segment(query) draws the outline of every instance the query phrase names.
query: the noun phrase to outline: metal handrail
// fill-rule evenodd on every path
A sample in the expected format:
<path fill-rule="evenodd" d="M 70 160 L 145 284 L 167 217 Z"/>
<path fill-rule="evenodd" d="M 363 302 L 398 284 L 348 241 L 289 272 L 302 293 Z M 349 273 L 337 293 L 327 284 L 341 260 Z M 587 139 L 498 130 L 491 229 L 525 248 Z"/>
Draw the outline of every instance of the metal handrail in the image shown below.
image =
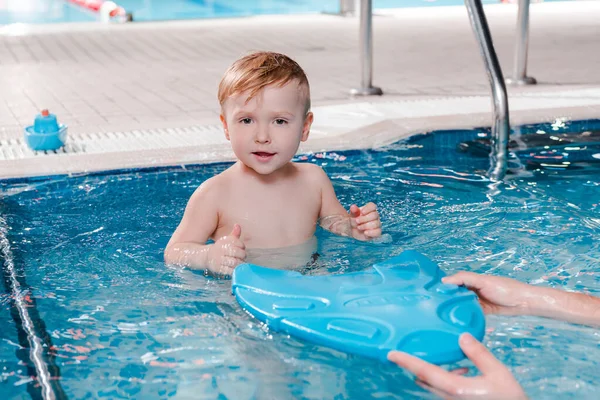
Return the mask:
<path fill-rule="evenodd" d="M 489 28 L 481 2 L 481 0 L 465 0 L 472 27 L 479 45 L 485 64 L 492 91 L 493 106 L 492 144 L 491 148 L 489 178 L 498 182 L 503 179 L 506 173 L 507 168 L 508 148 L 508 140 L 510 131 L 508 101 L 507 93 L 501 68 L 496 54 L 493 45 Z"/>
<path fill-rule="evenodd" d="M 355 0 L 340 0 L 339 3 L 340 13 L 341 15 L 350 16 L 355 14 L 356 10 L 356 5 L 357 1 Z"/>
<path fill-rule="evenodd" d="M 518 9 L 516 39 L 514 65 L 514 73 L 513 77 L 506 80 L 507 83 L 515 85 L 523 85 L 536 84 L 537 82 L 535 78 L 526 76 L 528 52 L 529 32 L 529 12 L 530 0 L 519 0 Z"/>
<path fill-rule="evenodd" d="M 493 45 L 487 20 L 480 0 L 465 0 L 471 24 L 480 48 L 485 64 L 492 91 L 493 103 L 492 145 L 491 147 L 489 176 L 491 180 L 498 181 L 502 180 L 506 174 L 508 154 L 508 141 L 510 132 L 508 100 L 504 77 Z M 379 95 L 384 94 L 380 88 L 372 86 L 372 0 L 362 0 L 360 10 L 360 38 L 362 77 L 361 88 L 351 90 L 352 95 Z M 522 29 L 520 33 L 527 32 L 529 0 L 521 0 L 519 12 Z M 526 60 L 527 38 L 520 42 L 524 44 Z M 518 59 L 523 61 L 523 56 Z"/>
<path fill-rule="evenodd" d="M 362 0 L 360 7 L 360 41 L 361 73 L 362 78 L 360 88 L 353 89 L 349 92 L 353 95 L 363 96 L 374 95 L 382 95 L 383 93 L 381 88 L 372 86 L 373 53 L 372 26 L 372 0 Z"/>

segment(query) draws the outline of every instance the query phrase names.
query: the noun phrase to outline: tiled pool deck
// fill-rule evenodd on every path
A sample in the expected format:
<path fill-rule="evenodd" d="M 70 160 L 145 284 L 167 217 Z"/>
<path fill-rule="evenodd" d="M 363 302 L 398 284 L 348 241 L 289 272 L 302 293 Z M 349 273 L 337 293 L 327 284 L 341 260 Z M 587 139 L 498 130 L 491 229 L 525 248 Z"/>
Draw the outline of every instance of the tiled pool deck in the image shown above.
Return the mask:
<path fill-rule="evenodd" d="M 96 170 L 230 160 L 232 155 L 218 125 L 217 83 L 226 67 L 235 59 L 249 51 L 263 49 L 285 52 L 296 59 L 306 70 L 310 78 L 316 122 L 311 137 L 301 152 L 379 146 L 416 132 L 491 124 L 490 87 L 465 9 L 459 6 L 421 9 L 399 9 L 377 14 L 374 19 L 374 84 L 383 88 L 384 97 L 351 99 L 349 89 L 359 84 L 358 19 L 328 15 L 255 17 L 251 18 L 114 25 L 86 24 L 21 27 L 0 27 L 0 178 L 83 172 Z M 600 0 L 570 3 L 543 3 L 531 5 L 531 32 L 528 70 L 540 83 L 533 87 L 509 88 L 511 123 L 538 122 L 561 118 L 600 118 L 600 40 L 595 32 L 600 18 Z M 70 129 L 68 146 L 57 154 L 31 153 L 22 142 L 22 130 L 41 108 L 50 108 Z M 516 5 L 493 5 L 485 7 L 496 47 L 506 77 L 512 73 L 516 11 Z"/>

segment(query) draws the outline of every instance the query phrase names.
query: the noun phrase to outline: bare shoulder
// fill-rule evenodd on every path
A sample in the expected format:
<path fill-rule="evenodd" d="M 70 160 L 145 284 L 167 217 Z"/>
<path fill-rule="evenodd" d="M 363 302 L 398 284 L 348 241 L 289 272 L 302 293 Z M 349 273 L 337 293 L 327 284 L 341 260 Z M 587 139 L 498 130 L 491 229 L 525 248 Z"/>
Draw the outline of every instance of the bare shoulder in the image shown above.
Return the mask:
<path fill-rule="evenodd" d="M 199 202 L 205 202 L 216 201 L 223 196 L 227 186 L 226 183 L 228 179 L 227 175 L 225 171 L 221 173 L 210 178 L 205 181 L 195 190 L 190 199 L 188 203 L 193 204 Z"/>
<path fill-rule="evenodd" d="M 333 184 L 324 170 L 318 165 L 308 163 L 298 164 L 298 165 L 306 178 L 305 180 L 310 186 L 312 190 L 317 189 L 317 190 L 321 197 L 321 207 L 319 213 L 319 217 L 321 218 L 333 215 L 342 215 L 346 214 L 346 211 L 338 201 Z"/>
<path fill-rule="evenodd" d="M 330 182 L 329 178 L 323 169 L 319 166 L 315 164 L 309 163 L 296 163 L 295 165 L 300 173 L 302 174 L 303 178 L 309 180 L 311 183 L 320 185 L 327 184 Z"/>

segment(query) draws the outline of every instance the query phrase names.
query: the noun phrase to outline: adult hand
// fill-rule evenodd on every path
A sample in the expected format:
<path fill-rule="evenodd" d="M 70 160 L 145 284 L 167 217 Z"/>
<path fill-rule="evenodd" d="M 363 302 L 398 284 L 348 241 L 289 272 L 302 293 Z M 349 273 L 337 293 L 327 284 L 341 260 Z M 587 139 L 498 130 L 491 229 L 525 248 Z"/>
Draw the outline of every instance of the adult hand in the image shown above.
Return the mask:
<path fill-rule="evenodd" d="M 219 238 L 211 247 L 208 253 L 208 269 L 215 274 L 227 275 L 231 275 L 235 267 L 244 261 L 246 257 L 245 245 L 241 240 L 241 225 L 235 224 L 232 231 L 229 235 Z"/>
<path fill-rule="evenodd" d="M 461 271 L 454 275 L 442 278 L 442 283 L 461 285 L 466 287 L 476 293 L 483 310 L 487 314 L 519 315 L 526 314 L 529 310 L 529 306 L 528 301 L 536 296 L 532 293 L 538 288 L 518 281 L 513 279 L 479 274 Z"/>
<path fill-rule="evenodd" d="M 381 223 L 379 214 L 377 210 L 377 207 L 374 203 L 370 202 L 360 208 L 356 204 L 351 205 L 349 214 L 351 218 L 352 236 L 358 240 L 368 240 L 374 238 L 380 237 L 382 233 L 381 228 Z"/>
<path fill-rule="evenodd" d="M 388 359 L 401 367 L 406 369 L 415 375 L 419 385 L 444 399 L 486 399 L 509 400 L 522 400 L 527 399 L 526 394 L 508 369 L 487 350 L 487 348 L 468 333 L 463 333 L 459 339 L 459 345 L 468 358 L 472 361 L 482 374 L 475 377 L 467 377 L 461 376 L 468 371 L 464 368 L 452 371 L 448 371 L 415 357 L 402 352 L 392 351 L 388 354 Z"/>

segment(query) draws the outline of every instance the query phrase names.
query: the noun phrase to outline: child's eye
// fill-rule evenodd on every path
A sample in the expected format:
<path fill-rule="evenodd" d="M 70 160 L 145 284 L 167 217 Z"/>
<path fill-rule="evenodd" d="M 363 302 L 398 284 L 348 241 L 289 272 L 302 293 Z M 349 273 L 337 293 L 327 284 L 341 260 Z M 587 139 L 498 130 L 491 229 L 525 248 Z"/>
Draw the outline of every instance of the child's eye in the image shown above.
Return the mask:
<path fill-rule="evenodd" d="M 287 124 L 288 121 L 284 119 L 276 119 L 275 122 L 277 125 L 282 125 Z"/>
<path fill-rule="evenodd" d="M 243 124 L 249 124 L 253 121 L 252 120 L 251 118 L 244 118 L 239 121 Z"/>

